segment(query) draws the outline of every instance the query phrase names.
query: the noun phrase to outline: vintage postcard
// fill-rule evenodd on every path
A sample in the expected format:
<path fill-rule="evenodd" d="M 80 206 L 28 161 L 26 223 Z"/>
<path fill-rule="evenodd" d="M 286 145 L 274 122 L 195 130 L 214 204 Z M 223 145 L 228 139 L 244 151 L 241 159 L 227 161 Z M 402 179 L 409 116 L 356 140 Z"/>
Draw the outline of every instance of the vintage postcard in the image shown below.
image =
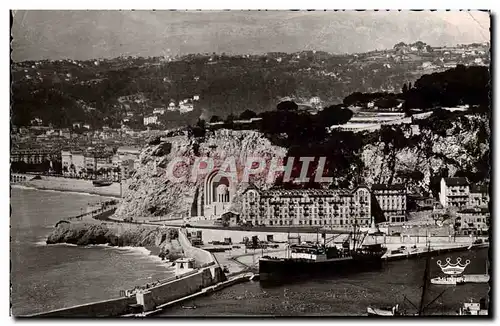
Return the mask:
<path fill-rule="evenodd" d="M 418 318 L 424 316 L 491 316 L 490 276 L 491 148 L 491 20 L 489 11 L 287 11 L 145 11 L 12 10 L 11 14 L 10 201 L 11 316 L 18 317 L 207 317 L 374 316 Z"/>

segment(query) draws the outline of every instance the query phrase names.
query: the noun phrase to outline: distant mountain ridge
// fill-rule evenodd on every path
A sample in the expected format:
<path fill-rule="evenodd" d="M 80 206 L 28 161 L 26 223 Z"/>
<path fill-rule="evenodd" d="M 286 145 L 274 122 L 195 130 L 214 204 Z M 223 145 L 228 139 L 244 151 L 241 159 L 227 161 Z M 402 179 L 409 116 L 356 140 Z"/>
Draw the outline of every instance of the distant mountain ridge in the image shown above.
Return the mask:
<path fill-rule="evenodd" d="M 12 35 L 12 59 L 16 61 L 67 58 L 81 60 L 135 55 L 142 56 L 172 56 L 196 53 L 259 54 L 270 52 L 295 52 L 303 50 L 321 50 L 333 53 L 356 53 L 391 47 L 398 42 L 411 42 L 418 40 L 436 46 L 489 41 L 489 13 L 476 11 L 469 12 L 391 11 L 340 12 L 324 11 L 121 11 L 67 11 L 16 11 L 13 16 Z"/>

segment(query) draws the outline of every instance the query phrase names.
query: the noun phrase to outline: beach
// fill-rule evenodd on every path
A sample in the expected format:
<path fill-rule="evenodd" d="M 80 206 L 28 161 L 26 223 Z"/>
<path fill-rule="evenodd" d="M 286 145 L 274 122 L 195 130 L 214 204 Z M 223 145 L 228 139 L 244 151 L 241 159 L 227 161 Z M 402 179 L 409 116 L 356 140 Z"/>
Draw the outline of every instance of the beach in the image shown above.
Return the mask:
<path fill-rule="evenodd" d="M 92 194 L 113 197 L 121 197 L 121 187 L 119 182 L 115 182 L 108 186 L 100 187 L 95 187 L 92 182 L 92 180 L 76 179 L 59 177 L 49 176 L 40 176 L 40 178 L 34 179 L 35 175 L 24 175 L 28 177 L 27 181 L 11 183 L 11 187 L 24 187 L 42 190 L 50 190 Z"/>

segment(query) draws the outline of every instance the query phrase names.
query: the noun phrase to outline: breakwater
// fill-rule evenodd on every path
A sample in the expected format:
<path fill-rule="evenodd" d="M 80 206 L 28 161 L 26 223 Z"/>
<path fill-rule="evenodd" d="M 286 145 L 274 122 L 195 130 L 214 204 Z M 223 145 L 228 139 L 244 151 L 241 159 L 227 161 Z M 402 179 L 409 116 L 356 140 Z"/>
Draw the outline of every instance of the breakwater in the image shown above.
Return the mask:
<path fill-rule="evenodd" d="M 198 297 L 205 296 L 228 287 L 241 283 L 243 283 L 254 279 L 255 274 L 251 273 L 246 273 L 235 276 L 227 280 L 205 288 L 193 294 L 185 296 L 181 298 L 176 300 L 172 300 L 165 304 L 158 306 L 157 309 L 149 311 L 141 315 L 150 316 L 158 314 L 164 312 L 168 308 L 172 307 L 186 301 L 191 300 Z M 134 314 L 130 316 L 135 316 Z"/>

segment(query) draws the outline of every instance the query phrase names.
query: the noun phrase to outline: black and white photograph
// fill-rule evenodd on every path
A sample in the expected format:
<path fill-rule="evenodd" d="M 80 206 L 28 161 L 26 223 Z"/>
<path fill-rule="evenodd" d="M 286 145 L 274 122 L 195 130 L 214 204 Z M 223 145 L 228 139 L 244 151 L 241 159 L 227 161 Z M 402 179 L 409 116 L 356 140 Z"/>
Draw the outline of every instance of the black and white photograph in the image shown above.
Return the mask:
<path fill-rule="evenodd" d="M 34 319 L 52 317 L 77 318 L 129 317 L 142 319 L 214 317 L 368 317 L 416 319 L 424 317 L 489 319 L 493 316 L 492 277 L 492 130 L 492 11 L 464 10 L 29 10 L 10 10 L 9 94 L 10 218 L 10 317 Z"/>

